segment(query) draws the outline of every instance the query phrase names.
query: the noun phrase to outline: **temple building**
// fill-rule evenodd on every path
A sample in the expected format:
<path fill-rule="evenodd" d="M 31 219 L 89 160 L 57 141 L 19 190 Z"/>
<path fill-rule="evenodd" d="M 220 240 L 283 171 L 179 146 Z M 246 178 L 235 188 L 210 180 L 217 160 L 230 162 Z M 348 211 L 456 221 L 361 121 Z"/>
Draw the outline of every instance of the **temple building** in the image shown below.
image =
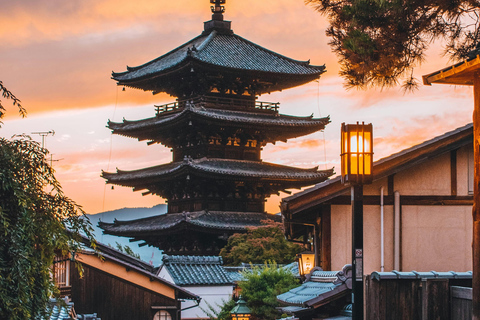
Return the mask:
<path fill-rule="evenodd" d="M 212 20 L 205 22 L 202 34 L 168 53 L 137 67 L 127 67 L 127 71 L 111 75 L 118 85 L 158 93 L 164 92 L 177 98 L 175 102 L 156 107 L 155 117 L 135 121 L 107 122 L 113 133 L 145 141 L 149 144 L 162 144 L 172 150 L 172 162 L 148 168 L 130 171 L 118 170 L 114 173 L 102 172 L 107 183 L 129 187 L 165 198 L 168 204 L 168 213 L 145 219 L 99 224 L 107 234 L 129 237 L 134 241 L 143 241 L 140 245 L 156 246 L 168 254 L 217 255 L 232 233 L 245 232 L 247 227 L 262 225 L 261 221 L 269 218 L 279 221 L 280 217 L 265 213 L 265 199 L 273 194 L 322 182 L 333 174 L 333 170 L 303 169 L 263 162 L 261 156 L 262 148 L 268 144 L 302 136 L 322 130 L 329 122 L 329 118 L 298 117 L 279 114 L 279 103 L 261 102 L 257 100 L 259 95 L 298 86 L 317 79 L 325 70 L 325 66 L 313 66 L 307 61 L 297 61 L 263 48 L 233 33 L 230 22 L 223 19 L 225 0 L 209 0 L 212 4 Z"/>

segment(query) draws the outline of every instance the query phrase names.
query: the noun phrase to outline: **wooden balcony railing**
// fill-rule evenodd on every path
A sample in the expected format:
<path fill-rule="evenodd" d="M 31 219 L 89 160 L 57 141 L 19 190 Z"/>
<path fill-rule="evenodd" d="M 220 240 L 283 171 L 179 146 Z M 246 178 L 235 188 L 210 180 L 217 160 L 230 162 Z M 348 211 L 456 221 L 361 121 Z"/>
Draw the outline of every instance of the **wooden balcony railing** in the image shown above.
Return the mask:
<path fill-rule="evenodd" d="M 207 96 L 188 100 L 178 100 L 174 102 L 162 105 L 155 106 L 156 116 L 166 112 L 171 112 L 185 107 L 186 103 L 188 102 L 208 108 L 226 109 L 231 110 L 248 111 L 254 109 L 257 111 L 261 110 L 268 113 L 277 113 L 279 108 L 280 102 L 265 102 L 252 100 L 231 98 Z"/>

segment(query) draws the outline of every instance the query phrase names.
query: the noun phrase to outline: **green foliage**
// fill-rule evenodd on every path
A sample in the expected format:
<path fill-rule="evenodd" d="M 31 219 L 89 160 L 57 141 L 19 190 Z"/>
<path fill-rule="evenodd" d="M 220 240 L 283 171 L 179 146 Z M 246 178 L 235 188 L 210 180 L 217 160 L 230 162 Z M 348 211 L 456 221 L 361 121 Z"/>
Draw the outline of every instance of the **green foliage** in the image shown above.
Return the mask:
<path fill-rule="evenodd" d="M 18 107 L 20 115 L 23 117 L 27 116 L 26 115 L 26 110 L 22 107 L 21 102 L 17 97 L 4 86 L 2 81 L 0 81 L 0 92 L 3 98 L 9 99 L 13 101 L 13 105 Z M 4 105 L 3 107 L 2 103 L 0 99 L 0 119 L 4 116 L 5 110 Z M 0 123 L 1 125 L 1 120 Z"/>
<path fill-rule="evenodd" d="M 66 253 L 77 249 L 80 245 L 80 231 L 93 239 L 91 226 L 82 209 L 73 201 L 65 196 L 46 158 L 46 151 L 28 137 L 21 136 L 8 140 L 0 137 L 0 319 L 18 320 L 35 319 L 44 313 L 49 299 L 54 289 L 50 273 L 56 251 Z"/>
<path fill-rule="evenodd" d="M 270 220 L 262 221 L 264 225 L 259 227 L 249 228 L 246 234 L 234 234 L 228 240 L 227 244 L 220 252 L 225 265 L 238 265 L 243 262 L 247 263 L 262 264 L 267 260 L 271 260 L 281 264 L 293 262 L 297 253 L 301 252 L 302 248 L 297 244 L 290 242 L 285 239 L 281 223 Z"/>
<path fill-rule="evenodd" d="M 478 0 L 335 0 L 305 0 L 306 4 L 311 4 L 315 9 L 328 17 L 330 24 L 325 33 L 331 38 L 330 45 L 339 58 L 341 68 L 340 75 L 344 77 L 347 88 L 386 87 L 397 85 L 399 78 L 404 78 L 403 85 L 405 89 L 412 89 L 418 86 L 413 74 L 413 68 L 421 64 L 425 58 L 425 51 L 434 40 L 446 40 L 445 53 L 455 60 L 466 59 L 471 51 L 476 49 L 480 39 L 480 4 Z"/>
<path fill-rule="evenodd" d="M 134 252 L 128 245 L 122 246 L 123 245 L 117 242 L 116 243 L 116 249 L 121 252 L 131 256 L 135 258 L 140 259 L 140 255 Z"/>
<path fill-rule="evenodd" d="M 205 305 L 206 303 L 208 309 L 203 309 L 205 308 L 200 307 L 203 312 L 208 316 L 210 320 L 231 320 L 231 316 L 230 311 L 234 308 L 236 304 L 235 300 L 231 299 L 227 301 L 223 301 L 223 305 L 221 305 L 221 306 L 217 304 L 218 307 L 221 307 L 219 311 L 215 310 L 217 309 L 205 300 Z"/>
<path fill-rule="evenodd" d="M 247 303 L 247 306 L 251 309 L 252 313 L 257 319 L 268 320 L 279 319 L 280 313 L 276 309 L 279 305 L 276 296 L 298 286 L 299 282 L 291 272 L 282 268 L 278 268 L 275 262 L 271 262 L 261 267 L 253 267 L 252 271 L 248 271 L 242 272 L 245 280 L 239 282 L 242 296 Z"/>

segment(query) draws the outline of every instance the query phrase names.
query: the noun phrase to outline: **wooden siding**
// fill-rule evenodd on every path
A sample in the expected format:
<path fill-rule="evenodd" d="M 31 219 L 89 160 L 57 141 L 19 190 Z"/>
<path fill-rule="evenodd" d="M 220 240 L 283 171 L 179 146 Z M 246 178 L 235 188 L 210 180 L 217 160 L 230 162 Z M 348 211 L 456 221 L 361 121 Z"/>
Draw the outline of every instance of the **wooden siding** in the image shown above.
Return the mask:
<path fill-rule="evenodd" d="M 77 268 L 73 267 L 71 271 L 72 296 L 77 314 L 88 313 L 97 313 L 102 320 L 152 320 L 155 312 L 151 307 L 166 306 L 170 306 L 169 311 L 172 316 L 172 320 L 179 320 L 177 316 L 177 310 L 170 309 L 172 307 L 179 309 L 181 303 L 154 292 L 135 285 L 123 279 L 118 278 L 87 265 L 83 265 L 83 276 L 81 279 Z"/>

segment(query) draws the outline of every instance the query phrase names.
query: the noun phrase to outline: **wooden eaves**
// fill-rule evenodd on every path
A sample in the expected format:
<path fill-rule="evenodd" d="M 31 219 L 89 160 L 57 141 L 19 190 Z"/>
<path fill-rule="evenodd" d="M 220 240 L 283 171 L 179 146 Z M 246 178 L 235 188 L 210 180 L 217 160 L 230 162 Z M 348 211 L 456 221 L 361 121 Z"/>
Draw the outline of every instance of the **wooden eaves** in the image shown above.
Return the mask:
<path fill-rule="evenodd" d="M 438 71 L 422 76 L 424 85 L 430 85 L 433 83 L 447 84 L 460 85 L 466 85 L 473 86 L 474 73 L 480 71 L 480 55 L 477 55 L 475 58 L 461 62 Z"/>

